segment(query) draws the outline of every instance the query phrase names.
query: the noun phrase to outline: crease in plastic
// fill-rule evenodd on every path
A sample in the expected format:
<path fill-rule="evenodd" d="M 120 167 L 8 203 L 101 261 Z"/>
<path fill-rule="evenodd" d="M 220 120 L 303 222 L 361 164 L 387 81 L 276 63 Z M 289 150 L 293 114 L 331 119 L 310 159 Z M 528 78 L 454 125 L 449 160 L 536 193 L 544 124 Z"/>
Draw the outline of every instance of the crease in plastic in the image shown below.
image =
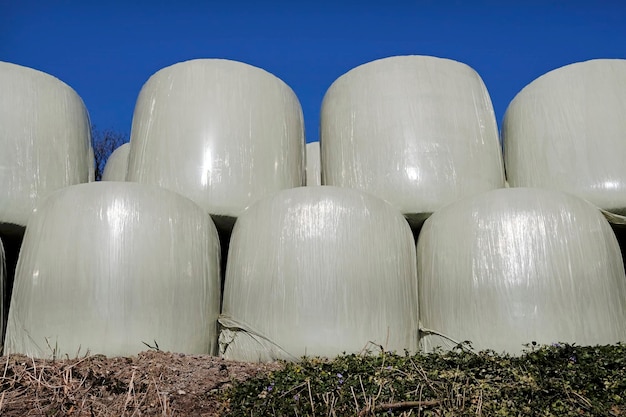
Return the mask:
<path fill-rule="evenodd" d="M 273 361 L 276 357 L 286 358 L 292 361 L 296 361 L 300 359 L 292 355 L 279 345 L 274 342 L 268 337 L 255 330 L 251 327 L 228 316 L 221 314 L 218 319 L 220 327 L 219 338 L 218 342 L 219 346 L 219 355 L 222 356 L 228 355 L 229 345 L 241 338 L 245 338 L 250 344 L 246 353 L 246 357 L 252 359 L 256 362 L 266 362 Z M 259 345 L 254 349 L 253 344 Z M 244 333 L 243 336 L 238 333 Z"/>

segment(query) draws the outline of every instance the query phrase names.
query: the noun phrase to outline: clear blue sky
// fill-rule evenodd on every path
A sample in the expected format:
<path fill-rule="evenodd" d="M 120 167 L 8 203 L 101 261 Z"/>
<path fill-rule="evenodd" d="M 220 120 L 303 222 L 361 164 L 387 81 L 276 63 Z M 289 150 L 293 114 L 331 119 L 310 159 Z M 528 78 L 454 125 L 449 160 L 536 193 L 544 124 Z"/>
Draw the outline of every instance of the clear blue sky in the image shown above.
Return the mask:
<path fill-rule="evenodd" d="M 317 140 L 320 107 L 324 93 L 335 79 L 352 68 L 368 61 L 394 55 L 419 54 L 455 59 L 471 66 L 481 75 L 490 93 L 499 125 L 509 102 L 520 89 L 545 72 L 570 63 L 595 58 L 626 58 L 626 2 L 620 1 L 367 1 L 272 1 L 111 1 L 54 1 L 0 0 L 0 60 L 28 66 L 56 76 L 74 88 L 83 99 L 96 126 L 129 133 L 135 101 L 144 82 L 159 69 L 177 62 L 198 58 L 224 58 L 242 61 L 263 68 L 285 81 L 299 97 L 305 117 L 307 141 Z"/>

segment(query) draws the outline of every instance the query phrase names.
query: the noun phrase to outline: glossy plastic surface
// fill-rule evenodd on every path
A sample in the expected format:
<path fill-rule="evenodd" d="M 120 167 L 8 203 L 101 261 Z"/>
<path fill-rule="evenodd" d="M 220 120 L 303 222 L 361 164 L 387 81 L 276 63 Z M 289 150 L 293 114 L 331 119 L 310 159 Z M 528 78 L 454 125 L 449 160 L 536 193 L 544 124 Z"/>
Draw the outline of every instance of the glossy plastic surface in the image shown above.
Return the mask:
<path fill-rule="evenodd" d="M 82 100 L 73 89 L 55 77 L 33 69 L 5 62 L 0 62 L 0 225 L 4 223 L 25 226 L 32 211 L 39 200 L 54 191 L 69 185 L 87 182 L 93 178 L 94 164 L 91 142 L 89 117 Z"/>
<path fill-rule="evenodd" d="M 212 215 L 237 217 L 241 211 L 258 199 L 278 190 L 305 185 L 303 117 L 298 99 L 286 84 L 266 71 L 240 62 L 217 59 L 199 59 L 176 64 L 158 71 L 144 85 L 137 100 L 133 120 L 127 180 L 158 185 L 180 193 L 192 199 Z"/>
<path fill-rule="evenodd" d="M 40 204 L 28 224 L 18 263 L 10 309 L 6 345 L 7 353 L 20 353 L 35 357 L 45 358 L 83 355 L 87 353 L 120 356 L 134 355 L 156 344 L 161 350 L 188 353 L 215 353 L 220 296 L 219 271 L 219 243 L 216 230 L 208 215 L 189 199 L 159 187 L 123 182 L 97 182 L 69 187 L 51 195 Z"/>
<path fill-rule="evenodd" d="M 591 202 L 596 206 L 616 214 L 626 215 L 626 60 L 616 59 L 599 59 L 569 65 L 550 72 L 533 81 L 520 92 L 509 105 L 505 115 L 502 132 L 508 180 L 512 187 L 540 187 L 560 190 L 574 194 Z"/>
<path fill-rule="evenodd" d="M 130 147 L 130 143 L 124 143 L 114 150 L 107 160 L 102 176 L 102 181 L 125 181 L 127 172 Z"/>
<path fill-rule="evenodd" d="M 425 56 L 398 56 L 370 62 L 353 69 L 336 80 L 324 96 L 321 115 L 322 184 L 361 189 L 388 201 L 410 218 L 419 218 L 461 198 L 504 186 L 504 172 L 496 122 L 489 94 L 479 75 L 467 65 L 451 60 Z"/>
<path fill-rule="evenodd" d="M 397 210 L 382 200 L 351 188 L 323 187 L 303 187 L 282 191 L 251 206 L 238 220 L 233 231 L 228 258 L 219 344 L 222 357 L 245 361 L 295 360 L 304 355 L 333 357 L 343 352 L 356 353 L 369 349 L 380 352 L 375 343 L 391 351 L 416 351 L 418 315 L 415 246 L 408 223 Z"/>
<path fill-rule="evenodd" d="M 306 186 L 317 186 L 321 185 L 321 172 L 320 149 L 320 145 L 319 141 L 315 141 L 306 144 Z"/>
<path fill-rule="evenodd" d="M 458 342 L 470 341 L 476 350 L 489 349 L 518 355 L 532 341 L 542 344 L 565 342 L 581 345 L 607 344 L 626 341 L 626 279 L 619 246 L 610 225 L 598 210 L 589 203 L 572 195 L 546 189 L 511 188 L 493 191 L 457 202 L 435 213 L 426 221 L 419 237 L 417 252 L 421 326 L 434 332 L 425 331 L 421 339 L 424 350 L 431 351 L 435 346 L 452 347 Z"/>

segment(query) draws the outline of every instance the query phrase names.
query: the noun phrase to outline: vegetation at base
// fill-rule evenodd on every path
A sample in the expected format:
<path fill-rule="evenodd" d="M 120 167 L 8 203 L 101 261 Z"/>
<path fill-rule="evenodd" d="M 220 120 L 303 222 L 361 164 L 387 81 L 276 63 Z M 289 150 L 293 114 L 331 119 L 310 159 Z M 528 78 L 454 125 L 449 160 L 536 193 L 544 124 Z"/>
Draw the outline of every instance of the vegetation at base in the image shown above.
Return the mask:
<path fill-rule="evenodd" d="M 431 354 L 400 355 L 383 352 L 376 355 L 344 355 L 332 360 L 305 357 L 298 363 L 286 363 L 284 369 L 236 385 L 226 393 L 231 416 L 500 416 L 626 416 L 626 344 L 586 347 L 560 343 L 547 346 L 533 344 L 528 345 L 523 355 L 515 357 L 490 351 L 473 352 L 463 344 L 448 352 L 439 351 Z"/>

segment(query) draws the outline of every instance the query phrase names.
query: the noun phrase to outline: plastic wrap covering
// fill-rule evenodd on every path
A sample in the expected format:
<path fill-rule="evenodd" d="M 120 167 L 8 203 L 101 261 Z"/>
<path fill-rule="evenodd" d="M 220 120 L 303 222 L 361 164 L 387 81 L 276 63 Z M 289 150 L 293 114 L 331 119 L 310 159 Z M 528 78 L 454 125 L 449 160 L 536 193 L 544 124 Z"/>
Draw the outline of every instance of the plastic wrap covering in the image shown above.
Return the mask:
<path fill-rule="evenodd" d="M 419 237 L 417 252 L 421 323 L 424 328 L 421 340 L 424 349 L 429 352 L 436 346 L 449 347 L 469 339 L 475 349 L 492 349 L 513 354 L 521 353 L 525 345 L 534 341 L 542 344 L 565 342 L 587 345 L 604 344 L 626 341 L 626 280 L 619 247 L 609 224 L 599 211 L 586 201 L 571 195 L 547 189 L 511 188 L 493 191 L 452 204 L 432 215 L 425 223 Z"/>
<path fill-rule="evenodd" d="M 233 231 L 227 266 L 219 343 L 221 357 L 246 361 L 295 360 L 304 355 L 333 357 L 344 352 L 359 352 L 370 347 L 369 341 L 383 346 L 389 350 L 416 351 L 418 318 L 415 246 L 409 226 L 399 212 L 382 200 L 355 190 L 333 187 L 301 187 L 280 192 L 253 205 L 238 219 Z"/>
<path fill-rule="evenodd" d="M 133 355 L 156 343 L 162 350 L 187 353 L 216 353 L 217 331 L 220 298 L 219 277 L 219 244 L 216 230 L 209 216 L 196 204 L 180 195 L 158 187 L 124 182 L 97 182 L 69 187 L 50 196 L 39 205 L 28 224 L 17 268 L 6 337 L 8 352 L 44 358 L 90 353 L 117 356 Z"/>
<path fill-rule="evenodd" d="M 322 106 L 321 123 L 322 180 L 324 184 L 356 188 L 367 191 L 388 201 L 400 209 L 413 222 L 420 222 L 430 213 L 460 198 L 504 186 L 503 166 L 496 123 L 490 97 L 479 75 L 468 66 L 451 60 L 422 56 L 401 56 L 374 61 L 355 68 L 335 81 L 325 95 Z"/>
<path fill-rule="evenodd" d="M 130 147 L 130 143 L 125 143 L 116 148 L 115 150 L 108 158 L 103 172 L 102 179 L 104 181 L 126 181 L 126 176 L 128 164 L 128 159 Z"/>
<path fill-rule="evenodd" d="M 0 61 L 0 230 L 3 223 L 25 226 L 32 211 L 39 200 L 55 190 L 70 185 L 89 181 L 94 169 L 94 161 L 92 157 L 89 115 L 81 99 L 68 85 L 45 73 L 28 68 Z"/>
<path fill-rule="evenodd" d="M 306 186 L 317 186 L 321 185 L 321 176 L 320 145 L 319 140 L 315 142 L 311 142 L 306 144 Z"/>
<path fill-rule="evenodd" d="M 5 295 L 8 290 L 7 286 L 8 282 L 7 279 L 8 279 L 6 271 L 6 261 L 3 243 L 0 238 L 0 353 L 2 353 L 3 343 L 3 338 L 5 333 L 4 328 L 6 320 L 5 311 L 5 307 L 4 303 Z"/>
<path fill-rule="evenodd" d="M 243 63 L 217 59 L 203 59 L 180 63 L 161 70 L 151 77 L 143 87 L 137 100 L 133 120 L 127 180 L 155 184 L 178 192 L 194 200 L 213 215 L 237 217 L 242 210 L 261 197 L 278 190 L 304 185 L 305 181 L 303 120 L 299 101 L 291 89 L 282 81 L 265 71 Z"/>
<path fill-rule="evenodd" d="M 547 73 L 526 86 L 513 100 L 506 111 L 502 131 L 508 180 L 512 187 L 540 187 L 562 190 L 588 200 L 599 207 L 621 215 L 626 215 L 626 119 L 626 60 L 604 59 L 572 64 Z"/>

